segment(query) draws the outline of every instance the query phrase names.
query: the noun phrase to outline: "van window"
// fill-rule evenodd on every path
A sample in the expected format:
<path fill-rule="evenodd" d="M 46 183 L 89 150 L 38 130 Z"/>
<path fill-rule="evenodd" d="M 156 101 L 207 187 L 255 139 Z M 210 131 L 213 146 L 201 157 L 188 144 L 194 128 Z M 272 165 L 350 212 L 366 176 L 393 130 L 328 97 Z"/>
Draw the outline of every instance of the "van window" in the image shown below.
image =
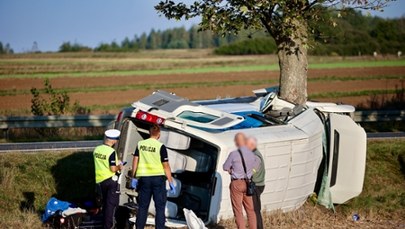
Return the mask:
<path fill-rule="evenodd" d="M 208 123 L 213 121 L 219 118 L 218 116 L 213 115 L 201 112 L 186 111 L 182 111 L 177 117 L 188 120 L 203 123 Z"/>

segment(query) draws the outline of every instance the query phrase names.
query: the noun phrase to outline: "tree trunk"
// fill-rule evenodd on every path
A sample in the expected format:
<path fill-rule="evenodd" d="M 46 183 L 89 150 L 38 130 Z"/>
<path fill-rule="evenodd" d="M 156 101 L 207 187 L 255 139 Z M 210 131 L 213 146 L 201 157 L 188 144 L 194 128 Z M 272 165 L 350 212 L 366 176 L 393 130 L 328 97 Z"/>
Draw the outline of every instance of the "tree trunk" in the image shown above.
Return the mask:
<path fill-rule="evenodd" d="M 308 66 L 306 42 L 307 33 L 305 24 L 299 21 L 296 21 L 297 25 L 296 30 L 291 34 L 281 39 L 276 40 L 278 47 L 278 53 L 280 72 L 280 79 L 279 83 L 280 89 L 280 97 L 288 101 L 298 104 L 305 104 L 307 99 L 307 74 Z"/>

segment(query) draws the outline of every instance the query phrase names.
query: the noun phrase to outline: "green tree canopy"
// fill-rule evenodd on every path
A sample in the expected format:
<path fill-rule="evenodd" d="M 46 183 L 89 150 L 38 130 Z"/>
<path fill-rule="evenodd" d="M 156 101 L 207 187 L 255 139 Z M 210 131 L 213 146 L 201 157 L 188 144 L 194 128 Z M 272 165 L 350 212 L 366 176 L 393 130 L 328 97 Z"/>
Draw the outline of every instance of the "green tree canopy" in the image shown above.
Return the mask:
<path fill-rule="evenodd" d="M 290 101 L 301 104 L 306 103 L 307 93 L 307 72 L 308 68 L 307 53 L 308 43 L 311 38 L 312 26 L 317 25 L 317 21 L 321 20 L 321 14 L 324 9 L 337 10 L 343 10 L 349 8 L 357 8 L 373 10 L 378 10 L 385 6 L 390 0 L 196 0 L 190 4 L 186 4 L 180 1 L 176 3 L 170 0 L 166 0 L 161 2 L 154 8 L 170 19 L 188 19 L 199 16 L 201 17 L 201 21 L 200 26 L 201 30 L 209 30 L 222 35 L 230 33 L 236 34 L 243 29 L 252 29 L 256 30 L 265 29 L 274 39 L 278 47 L 278 51 L 280 70 L 280 96 Z M 331 20 L 332 26 L 337 23 Z"/>

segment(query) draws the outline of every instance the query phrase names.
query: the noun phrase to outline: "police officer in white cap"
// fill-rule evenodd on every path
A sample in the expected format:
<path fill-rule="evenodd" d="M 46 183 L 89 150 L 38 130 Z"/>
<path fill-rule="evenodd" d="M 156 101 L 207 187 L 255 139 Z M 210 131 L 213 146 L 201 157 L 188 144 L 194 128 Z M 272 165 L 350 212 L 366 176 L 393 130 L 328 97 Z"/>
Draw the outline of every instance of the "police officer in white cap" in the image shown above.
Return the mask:
<path fill-rule="evenodd" d="M 93 153 L 94 160 L 95 166 L 95 177 L 96 183 L 100 188 L 102 193 L 103 203 L 102 209 L 104 217 L 103 224 L 105 229 L 109 229 L 114 227 L 115 222 L 114 217 L 116 208 L 118 207 L 119 201 L 119 195 L 118 190 L 119 186 L 117 182 L 118 178 L 116 174 L 118 172 L 123 168 L 123 164 L 118 160 L 118 156 L 113 147 L 113 146 L 118 140 L 120 135 L 120 131 L 115 129 L 111 129 L 106 131 L 105 132 L 105 139 L 103 144 L 96 147 Z"/>

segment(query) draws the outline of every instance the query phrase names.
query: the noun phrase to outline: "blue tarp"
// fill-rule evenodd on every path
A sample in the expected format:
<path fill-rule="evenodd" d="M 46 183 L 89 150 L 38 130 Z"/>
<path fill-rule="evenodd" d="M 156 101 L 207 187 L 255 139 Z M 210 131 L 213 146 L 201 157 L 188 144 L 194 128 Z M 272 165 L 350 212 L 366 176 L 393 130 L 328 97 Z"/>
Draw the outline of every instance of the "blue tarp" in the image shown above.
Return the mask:
<path fill-rule="evenodd" d="M 48 202 L 46 206 L 45 212 L 42 216 L 42 221 L 44 222 L 48 220 L 50 216 L 54 215 L 57 211 L 63 211 L 69 208 L 69 207 L 73 207 L 73 205 L 71 203 L 59 200 L 53 197 L 48 201 Z"/>
<path fill-rule="evenodd" d="M 263 114 L 259 112 L 254 111 L 250 111 L 246 112 L 236 112 L 232 114 L 237 115 L 244 117 L 245 120 L 237 125 L 234 126 L 229 129 L 240 129 L 255 128 L 259 127 L 263 125 L 263 122 L 249 116 L 249 115 L 253 114 L 264 117 L 263 116 Z"/>

